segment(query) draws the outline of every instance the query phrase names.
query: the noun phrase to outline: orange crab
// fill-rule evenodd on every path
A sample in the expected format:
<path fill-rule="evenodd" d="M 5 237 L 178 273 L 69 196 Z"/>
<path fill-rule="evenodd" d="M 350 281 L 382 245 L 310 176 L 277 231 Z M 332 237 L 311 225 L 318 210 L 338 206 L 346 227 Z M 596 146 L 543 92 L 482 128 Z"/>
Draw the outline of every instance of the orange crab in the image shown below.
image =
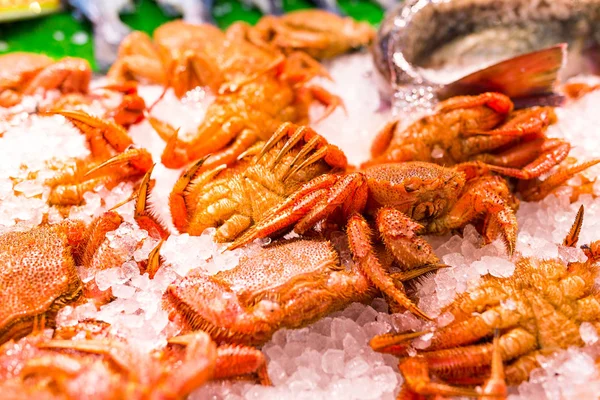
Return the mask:
<path fill-rule="evenodd" d="M 0 269 L 0 343 L 23 336 L 40 326 L 53 325 L 56 312 L 63 306 L 78 299 L 83 294 L 101 303 L 110 298 L 110 293 L 102 293 L 98 291 L 94 281 L 90 281 L 84 286 L 80 280 L 76 266 L 94 270 L 104 269 L 119 266 L 132 255 L 125 249 L 113 249 L 106 239 L 106 233 L 117 229 L 123 221 L 122 217 L 114 211 L 110 211 L 97 218 L 88 226 L 81 221 L 67 220 L 57 225 L 41 226 L 25 232 L 9 232 L 0 236 L 0 259 L 5 268 Z M 141 187 L 135 214 L 135 219 L 139 226 L 158 238 L 167 238 L 168 232 L 146 206 L 149 173 Z M 158 269 L 158 252 L 149 256 L 148 264 L 144 268 L 152 273 Z"/>
<path fill-rule="evenodd" d="M 481 228 L 484 238 L 489 241 L 501 236 L 511 254 L 515 246 L 517 226 L 514 212 L 518 203 L 501 177 L 481 173 L 472 165 L 463 165 L 456 168 L 445 168 L 434 164 L 417 162 L 373 166 L 362 171 L 338 175 L 324 174 L 312 180 L 271 210 L 265 218 L 251 228 L 233 243 L 229 248 L 236 248 L 257 238 L 285 231 L 288 227 L 293 226 L 296 233 L 303 234 L 323 220 L 322 229 L 333 226 L 345 226 L 354 259 L 358 266 L 382 292 L 420 317 L 430 318 L 414 305 L 396 286 L 374 252 L 371 229 L 364 215 L 374 216 L 374 224 L 386 247 L 405 271 L 426 266 L 439 266 L 440 262 L 429 245 L 419 234 L 424 233 L 441 234 L 464 227 L 467 223 L 483 219 L 484 223 Z"/>
<path fill-rule="evenodd" d="M 73 159 L 59 162 L 48 165 L 48 169 L 56 171 L 56 175 L 46 180 L 45 184 L 51 188 L 48 201 L 50 205 L 66 206 L 77 205 L 83 203 L 83 194 L 101 184 L 110 189 L 125 180 L 138 180 L 153 166 L 152 158 L 149 152 L 142 148 L 135 148 L 131 139 L 124 128 L 111 121 L 95 117 L 81 111 L 60 110 L 48 113 L 61 115 L 76 126 L 86 136 L 91 152 L 91 156 L 83 159 Z"/>
<path fill-rule="evenodd" d="M 371 149 L 372 159 L 364 164 L 365 166 L 391 162 L 416 161 L 426 161 L 448 166 L 468 161 L 481 161 L 490 165 L 490 169 L 501 174 L 523 180 L 533 179 L 547 172 L 566 158 L 571 148 L 570 144 L 564 140 L 546 138 L 544 134 L 547 127 L 556 121 L 556 116 L 552 107 L 535 107 L 513 112 L 513 104 L 508 97 L 499 93 L 485 93 L 477 96 L 461 96 L 452 98 L 441 103 L 434 114 L 422 118 L 404 129 L 400 128 L 399 121 L 394 121 L 386 125 L 376 138 Z"/>
<path fill-rule="evenodd" d="M 170 196 L 170 208 L 174 226 L 182 233 L 185 232 L 191 235 L 200 235 L 206 228 L 217 227 L 215 241 L 231 241 L 263 217 L 270 208 L 279 203 L 305 183 L 315 177 L 331 171 L 344 170 L 347 166 L 346 157 L 338 147 L 330 144 L 311 128 L 284 122 L 267 143 L 258 143 L 245 153 L 245 157 L 226 169 L 221 166 L 200 174 L 196 173 L 202 165 L 203 159 L 185 172 L 175 185 Z"/>
<path fill-rule="evenodd" d="M 64 93 L 70 93 L 75 92 L 86 93 L 91 79 L 91 69 L 86 60 L 69 57 L 56 61 L 44 55 L 20 52 L 16 52 L 0 56 L 0 107 L 12 107 L 21 101 L 21 96 L 34 94 L 40 88 L 46 90 L 57 89 Z"/>
<path fill-rule="evenodd" d="M 82 398 L 107 399 L 124 398 L 144 400 L 157 399 L 183 399 L 195 389 L 212 379 L 220 379 L 255 372 L 256 364 L 252 363 L 250 357 L 245 358 L 245 364 L 238 357 L 247 355 L 233 346 L 218 348 L 206 333 L 198 331 L 185 335 L 170 338 L 165 347 L 148 352 L 136 347 L 135 341 L 122 338 L 107 333 L 106 329 L 86 331 L 95 324 L 89 322 L 74 329 L 86 334 L 86 339 L 61 339 L 63 331 L 57 330 L 54 338 L 50 339 L 41 334 L 29 336 L 17 342 L 9 342 L 0 347 L 0 387 L 7 398 L 40 398 L 65 399 Z M 95 384 L 89 385 L 91 379 Z"/>
<path fill-rule="evenodd" d="M 336 57 L 349 51 L 358 49 L 369 45 L 374 38 L 376 33 L 375 29 L 367 23 L 358 22 L 351 18 L 345 18 L 323 10 L 299 10 L 290 12 L 281 16 L 263 16 L 254 27 L 239 23 L 241 29 L 246 30 L 247 38 L 256 45 L 266 45 L 276 50 L 280 50 L 287 54 L 297 51 L 302 51 L 317 59 L 327 59 Z"/>
<path fill-rule="evenodd" d="M 497 329 L 500 333 L 497 343 L 501 360 L 496 361 L 501 365 L 502 361 L 510 363 L 500 377 L 512 386 L 528 379 L 531 371 L 539 366 L 537 356 L 550 354 L 555 351 L 572 346 L 584 346 L 580 333 L 580 327 L 584 322 L 600 329 L 600 297 L 594 284 L 600 265 L 600 242 L 595 242 L 588 246 L 582 246 L 588 258 L 586 262 L 573 262 L 566 264 L 559 259 L 522 258 L 516 261 L 516 268 L 512 276 L 505 278 L 486 276 L 478 287 L 460 296 L 442 312 L 449 312 L 455 317 L 449 325 L 431 331 L 380 335 L 371 340 L 371 346 L 376 350 L 401 356 L 400 369 L 405 378 L 405 391 L 417 393 L 416 399 L 431 395 L 464 396 L 479 396 L 478 392 L 467 387 L 457 387 L 446 384 L 473 385 L 480 384 L 489 372 L 489 366 L 492 361 L 493 345 L 489 340 Z M 406 357 L 411 340 L 428 333 L 429 346 L 414 357 Z M 572 247 L 576 245 L 583 218 L 583 205 L 578 213 L 574 224 L 563 244 Z M 439 380 L 430 379 L 430 373 L 435 375 Z"/>
<path fill-rule="evenodd" d="M 177 96 L 181 96 L 196 86 L 207 86 L 216 91 L 220 82 L 213 82 L 216 72 L 207 70 L 203 57 L 212 56 L 218 54 L 225 40 L 225 34 L 217 28 L 209 24 L 197 25 L 186 23 L 182 21 L 173 21 L 162 25 L 154 31 L 153 40 L 145 33 L 137 31 L 132 33 L 124 39 L 120 46 L 118 58 L 109 71 L 108 77 L 117 81 L 134 80 L 172 86 Z M 210 65 L 214 64 L 211 59 Z"/>
<path fill-rule="evenodd" d="M 208 108 L 205 119 L 194 133 L 188 138 L 180 138 L 175 129 L 163 125 L 159 126 L 159 134 L 168 141 L 161 158 L 163 164 L 169 168 L 179 168 L 211 153 L 203 166 L 204 170 L 223 164 L 231 164 L 246 150 L 258 141 L 268 139 L 282 123 L 287 121 L 303 125 L 308 123 L 308 110 L 314 99 L 327 106 L 324 117 L 328 116 L 338 106 L 342 104 L 341 99 L 318 86 L 308 86 L 304 83 L 314 76 L 327 74 L 322 68 L 311 61 L 307 62 L 306 56 L 298 53 L 286 58 L 275 68 L 236 88 L 236 92 L 220 94 Z"/>
<path fill-rule="evenodd" d="M 369 302 L 379 291 L 358 265 L 341 265 L 338 250 L 327 240 L 320 238 L 308 239 L 294 239 L 277 242 L 241 259 L 238 267 L 210 276 L 200 271 L 192 272 L 181 281 L 169 286 L 164 297 L 166 308 L 171 310 L 170 318 L 186 330 L 200 329 L 209 333 L 217 342 L 259 345 L 267 341 L 279 328 L 297 328 L 305 326 L 330 313 L 344 308 L 353 302 Z M 435 267 L 426 267 L 418 270 L 394 273 L 394 278 L 398 283 L 431 271 Z M 393 261 L 388 257 L 384 257 L 386 267 L 390 267 Z"/>

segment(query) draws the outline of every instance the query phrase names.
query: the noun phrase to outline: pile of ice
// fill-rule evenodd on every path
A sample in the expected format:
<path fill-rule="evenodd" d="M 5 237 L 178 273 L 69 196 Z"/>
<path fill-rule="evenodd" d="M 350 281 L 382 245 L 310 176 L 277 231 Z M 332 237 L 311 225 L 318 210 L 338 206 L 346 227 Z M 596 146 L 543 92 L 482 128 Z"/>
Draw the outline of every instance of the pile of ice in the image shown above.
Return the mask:
<path fill-rule="evenodd" d="M 397 373 L 396 358 L 373 352 L 367 342 L 374 335 L 390 331 L 415 331 L 429 327 L 408 313 L 389 315 L 383 301 L 378 299 L 370 306 L 356 304 L 300 330 L 281 330 L 263 347 L 274 386 L 267 388 L 249 383 L 214 383 L 198 390 L 192 398 L 235 399 L 309 399 L 332 398 L 368 399 L 393 398 L 403 378 Z M 113 246 L 135 246 L 130 259 L 118 268 L 90 273 L 80 268 L 84 281 L 94 280 L 100 288 L 112 291 L 117 300 L 98 309 L 91 304 L 65 308 L 59 313 L 58 325 L 71 325 L 86 318 L 97 318 L 111 323 L 114 329 L 145 346 L 155 347 L 176 331 L 161 306 L 161 299 L 168 285 L 199 267 L 210 274 L 235 267 L 242 256 L 252 254 L 260 245 L 230 252 L 212 241 L 214 229 L 196 237 L 174 234 L 162 245 L 161 254 L 166 261 L 153 280 L 138 271 L 137 263 L 145 260 L 158 241 L 151 238 L 133 222 L 133 207 L 130 203 L 118 209 L 127 222 L 107 236 Z M 61 220 L 60 214 L 45 205 L 44 174 L 29 174 L 45 167 L 51 147 L 53 157 L 58 160 L 89 155 L 83 136 L 60 117 L 25 117 L 26 108 L 34 109 L 35 99 L 29 99 L 16 118 L 0 124 L 0 232 L 26 221 L 30 227 L 40 222 L 42 213 L 49 212 L 52 221 Z M 481 247 L 481 238 L 472 227 L 467 227 L 462 235 L 429 238 L 438 256 L 451 267 L 421 278 L 408 287 L 410 294 L 418 297 L 419 306 L 437 318 L 436 323 L 441 326 L 452 322 L 452 317 L 439 311 L 460 293 L 476 285 L 483 275 L 511 276 L 515 265 L 506 255 L 501 241 Z M 356 164 L 369 158 L 369 146 L 375 134 L 390 117 L 389 111 L 379 112 L 380 104 L 369 55 L 359 54 L 336 59 L 328 66 L 336 82 L 319 81 L 322 85 L 344 99 L 347 115 L 340 109 L 314 127 L 346 152 L 351 163 Z M 582 259 L 582 251 L 558 246 L 568 231 L 580 205 L 586 205 L 581 244 L 600 238 L 600 201 L 584 195 L 575 204 L 569 204 L 570 189 L 565 189 L 539 203 L 522 203 L 517 215 L 520 228 L 516 250 L 518 255 L 561 258 L 566 261 Z M 578 399 L 599 391 L 600 378 L 593 362 L 597 333 L 582 324 L 581 336 L 588 345 L 583 349 L 569 349 L 540 360 L 543 367 L 533 373 L 530 381 L 512 389 L 514 398 Z M 600 90 L 558 110 L 559 123 L 549 129 L 550 136 L 565 138 L 575 145 L 571 154 L 581 160 L 600 156 L 600 133 Z M 181 102 L 169 91 L 153 110 L 153 115 L 181 130 L 183 136 L 194 131 L 203 118 L 213 97 L 202 91 L 193 91 Z M 89 220 L 131 195 L 131 186 L 119 185 L 109 193 L 104 187 L 86 194 L 84 206 L 72 208 L 70 216 Z M 167 169 L 157 164 L 153 176 L 157 182 L 150 202 L 165 222 L 170 222 L 168 195 L 181 171 Z M 149 149 L 158 162 L 165 143 L 145 121 L 129 129 L 135 143 Z M 149 105 L 162 93 L 162 88 L 150 86 L 139 88 Z M 413 342 L 412 354 L 427 346 L 427 336 Z M 311 112 L 316 117 L 324 110 L 317 105 Z M 589 176 L 593 177 L 600 171 L 596 167 Z M 600 186 L 595 185 L 595 194 L 600 196 Z"/>
<path fill-rule="evenodd" d="M 394 399 L 401 378 L 397 371 L 397 360 L 394 356 L 380 354 L 370 349 L 368 342 L 372 336 L 390 331 L 392 324 L 392 317 L 387 312 L 387 306 L 383 300 L 377 298 L 370 307 L 356 303 L 343 310 L 323 319 L 308 327 L 296 330 L 281 329 L 262 349 L 268 360 L 268 371 L 273 383 L 274 387 L 265 387 L 248 383 L 211 383 L 193 393 L 191 399 L 197 400 L 210 398 L 231 400 L 256 399 L 324 400 L 329 399 Z"/>

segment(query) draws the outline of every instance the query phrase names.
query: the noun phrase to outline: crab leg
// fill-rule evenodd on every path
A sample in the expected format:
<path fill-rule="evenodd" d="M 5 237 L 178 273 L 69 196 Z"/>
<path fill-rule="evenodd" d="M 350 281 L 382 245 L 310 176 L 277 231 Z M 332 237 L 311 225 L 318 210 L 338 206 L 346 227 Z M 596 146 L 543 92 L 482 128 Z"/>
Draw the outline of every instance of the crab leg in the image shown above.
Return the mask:
<path fill-rule="evenodd" d="M 354 259 L 360 269 L 376 287 L 399 304 L 414 314 L 426 320 L 432 319 L 421 310 L 403 293 L 397 288 L 393 280 L 381 265 L 375 254 L 371 241 L 371 232 L 365 219 L 360 214 L 356 213 L 349 218 L 347 229 L 349 244 Z"/>
<path fill-rule="evenodd" d="M 213 154 L 206 160 L 205 164 L 200 170 L 204 170 L 218 166 L 223 164 L 228 165 L 232 164 L 242 153 L 253 145 L 259 138 L 254 130 L 246 128 L 242 130 L 229 147 L 223 150 Z"/>
<path fill-rule="evenodd" d="M 513 109 L 513 104 L 509 97 L 500 93 L 492 92 L 488 92 L 477 96 L 456 96 L 442 102 L 439 106 L 436 111 L 440 113 L 448 112 L 459 109 L 470 108 L 482 106 L 486 106 L 500 114 L 508 115 Z"/>
<path fill-rule="evenodd" d="M 459 395 L 474 396 L 473 394 L 467 394 L 463 391 L 475 392 L 471 389 L 457 388 L 445 384 L 433 383 L 429 380 L 429 371 L 434 373 L 447 371 L 451 369 L 471 369 L 492 364 L 492 369 L 495 375 L 491 381 L 490 392 L 484 393 L 489 396 L 496 394 L 502 390 L 502 360 L 509 360 L 528 353 L 537 347 L 537 341 L 535 336 L 521 328 L 515 328 L 496 339 L 495 343 L 469 346 L 429 352 L 416 357 L 408 358 L 400 362 L 399 368 L 404 377 L 410 389 L 420 394 L 427 395 L 439 394 L 453 396 Z"/>
<path fill-rule="evenodd" d="M 524 183 L 522 187 L 518 188 L 522 196 L 525 201 L 539 201 L 543 199 L 558 187 L 563 184 L 575 175 L 599 163 L 600 163 L 600 159 L 595 159 L 562 169 L 551 175 L 541 182 L 537 181 Z"/>
<path fill-rule="evenodd" d="M 173 344 L 182 345 L 186 347 L 184 359 L 180 365 L 168 375 L 166 382 L 162 385 L 167 388 L 166 393 L 177 393 L 184 398 L 191 392 L 214 377 L 217 361 L 218 351 L 215 344 L 207 333 L 201 331 L 197 331 L 192 333 L 175 337 L 168 340 L 168 344 Z"/>
<path fill-rule="evenodd" d="M 516 136 L 518 137 L 530 134 L 540 134 L 550 125 L 556 122 L 557 117 L 552 107 L 538 107 L 527 110 L 515 112 L 513 117 L 499 128 L 486 131 L 470 131 L 462 132 L 463 136 L 468 135 L 485 135 Z"/>
<path fill-rule="evenodd" d="M 271 234 L 279 231 L 294 224 L 310 211 L 317 204 L 328 196 L 328 188 L 337 182 L 338 177 L 330 174 L 324 174 L 303 185 L 296 193 L 270 211 L 261 222 L 250 229 L 230 245 L 229 249 L 231 250 L 247 244 L 260 237 L 265 237 Z"/>
<path fill-rule="evenodd" d="M 215 379 L 224 379 L 246 375 L 256 373 L 261 384 L 267 386 L 272 385 L 267 371 L 266 362 L 264 355 L 261 351 L 249 346 L 237 345 L 222 345 L 217 348 L 217 355 L 215 375 Z"/>
<path fill-rule="evenodd" d="M 515 150 L 515 152 L 510 151 L 502 155 L 482 157 L 482 161 L 490 163 L 489 170 L 508 176 L 514 177 L 518 179 L 527 180 L 538 177 L 547 172 L 566 158 L 571 148 L 570 144 L 558 139 L 551 139 L 545 140 L 541 139 L 538 141 L 532 142 L 530 146 L 524 146 L 520 149 Z M 500 166 L 495 164 L 505 165 L 513 159 L 522 157 L 524 151 L 531 151 L 533 154 L 540 152 L 536 159 L 520 169 Z"/>
<path fill-rule="evenodd" d="M 433 334 L 428 350 L 434 350 L 451 348 L 466 345 L 477 341 L 492 334 L 495 328 L 503 329 L 515 326 L 521 318 L 521 314 L 514 310 L 510 310 L 498 305 L 487 310 L 481 314 L 469 318 L 452 325 L 452 327 L 444 327 L 436 330 Z M 375 336 L 370 342 L 370 346 L 376 351 L 398 355 L 405 355 L 411 340 L 426 333 L 427 332 L 411 332 L 409 333 L 391 333 Z"/>
<path fill-rule="evenodd" d="M 91 68 L 87 61 L 77 58 L 72 58 L 68 57 L 50 65 L 45 68 L 32 79 L 23 90 L 23 94 L 32 94 L 37 91 L 40 87 L 47 90 L 54 89 L 58 89 L 63 93 L 79 92 L 86 93 L 91 79 Z"/>
<path fill-rule="evenodd" d="M 410 270 L 427 265 L 431 266 L 440 265 L 440 261 L 434 253 L 432 247 L 421 237 L 416 234 L 425 228 L 397 210 L 392 208 L 384 207 L 379 210 L 376 216 L 376 221 L 377 227 L 387 248 L 391 251 L 395 258 L 405 269 Z"/>
<path fill-rule="evenodd" d="M 482 400 L 488 400 L 497 399 L 502 400 L 506 398 L 507 394 L 507 388 L 505 378 L 502 354 L 502 348 L 500 344 L 500 338 L 499 331 L 496 329 L 493 341 L 492 348 L 491 373 L 490 377 L 486 382 L 483 388 L 483 395 Z"/>
<path fill-rule="evenodd" d="M 150 178 L 153 168 L 152 166 L 145 175 L 140 185 L 135 205 L 134 218 L 140 228 L 146 230 L 151 236 L 158 237 L 164 240 L 171 234 L 164 224 L 156 214 L 156 213 L 149 208 L 150 187 L 149 186 Z"/>
<path fill-rule="evenodd" d="M 99 140 L 102 139 L 109 143 L 112 148 L 119 153 L 123 152 L 134 143 L 125 129 L 121 126 L 109 120 L 99 118 L 86 113 L 82 111 L 65 110 L 51 111 L 49 114 L 56 114 L 61 115 L 72 123 L 85 134 L 89 141 L 95 138 Z M 102 156 L 102 153 L 108 154 L 106 149 L 100 149 L 92 147 L 92 153 L 97 156 Z M 109 156 L 103 158 L 111 157 Z"/>

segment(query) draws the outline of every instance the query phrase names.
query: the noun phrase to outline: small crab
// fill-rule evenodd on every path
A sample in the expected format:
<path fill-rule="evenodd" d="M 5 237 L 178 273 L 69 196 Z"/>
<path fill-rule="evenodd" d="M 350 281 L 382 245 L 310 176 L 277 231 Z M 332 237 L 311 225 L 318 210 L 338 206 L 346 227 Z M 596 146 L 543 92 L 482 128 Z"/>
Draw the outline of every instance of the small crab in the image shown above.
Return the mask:
<path fill-rule="evenodd" d="M 376 33 L 375 29 L 367 23 L 358 22 L 351 18 L 345 18 L 323 10 L 300 10 L 290 12 L 281 16 L 263 16 L 254 27 L 246 27 L 248 39 L 256 45 L 268 45 L 287 54 L 296 51 L 302 51 L 317 59 L 327 59 L 336 57 L 349 51 L 358 49 L 369 45 L 374 38 Z"/>
<path fill-rule="evenodd" d="M 108 211 L 88 225 L 81 221 L 69 220 L 53 225 L 37 227 L 25 232 L 9 232 L 0 236 L 0 263 L 5 266 L 0 270 L 0 344 L 12 338 L 19 338 L 47 324 L 52 326 L 58 309 L 67 304 L 75 301 L 83 294 L 101 303 L 106 301 L 110 294 L 98 292 L 94 282 L 90 281 L 84 286 L 81 281 L 76 266 L 94 269 L 104 269 L 119 266 L 125 261 L 122 250 L 111 248 L 106 239 L 106 233 L 117 229 L 123 221 L 122 217 L 114 211 Z M 146 185 L 142 185 L 135 214 L 135 218 L 139 226 L 151 233 L 157 232 L 160 238 L 168 237 L 168 232 L 146 207 Z M 145 269 L 155 271 L 158 267 L 158 253 L 150 257 Z"/>
<path fill-rule="evenodd" d="M 245 153 L 245 157 L 229 168 L 218 167 L 200 174 L 196 172 L 202 164 L 202 160 L 191 167 L 176 183 L 170 196 L 170 208 L 174 226 L 182 233 L 186 232 L 192 235 L 199 235 L 208 227 L 218 227 L 215 237 L 216 241 L 231 241 L 263 217 L 270 208 L 279 203 L 305 183 L 315 177 L 334 170 L 344 170 L 347 166 L 346 157 L 338 147 L 330 144 L 311 128 L 284 122 L 267 143 L 258 143 Z"/>
<path fill-rule="evenodd" d="M 425 116 L 404 129 L 400 127 L 399 121 L 394 121 L 386 125 L 376 138 L 371 149 L 373 159 L 363 165 L 371 165 L 392 162 L 417 161 L 425 161 L 447 166 L 469 161 L 481 161 L 490 165 L 490 169 L 503 175 L 525 180 L 536 178 L 547 172 L 566 158 L 571 148 L 570 144 L 560 139 L 546 138 L 544 134 L 547 127 L 557 121 L 554 109 L 550 107 L 536 107 L 514 111 L 512 101 L 505 95 L 498 93 L 485 93 L 477 96 L 461 96 L 452 98 L 441 103 L 433 115 Z"/>
<path fill-rule="evenodd" d="M 123 339 L 106 338 L 77 340 L 49 339 L 41 334 L 28 336 L 17 342 L 9 342 L 0 347 L 0 388 L 7 398 L 110 399 L 123 398 L 144 400 L 149 399 L 184 399 L 190 392 L 213 378 L 217 361 L 217 348 L 208 335 L 202 332 L 195 332 L 187 335 L 171 338 L 165 347 L 148 352 L 137 348 L 134 342 L 128 342 Z"/>
<path fill-rule="evenodd" d="M 480 173 L 477 165 L 465 164 L 452 168 L 441 167 L 435 164 L 418 162 L 376 165 L 361 171 L 338 175 L 324 174 L 315 178 L 268 212 L 267 216 L 248 230 L 230 245 L 231 250 L 259 238 L 281 233 L 293 226 L 296 233 L 303 234 L 322 221 L 321 230 L 333 227 L 345 227 L 354 259 L 360 268 L 383 293 L 413 313 L 425 319 L 430 318 L 403 294 L 382 266 L 374 252 L 371 227 L 367 219 L 371 219 L 385 246 L 405 271 L 423 267 L 442 267 L 431 246 L 419 235 L 424 234 L 444 234 L 464 227 L 467 223 L 483 221 L 480 231 L 487 242 L 501 237 L 507 246 L 508 252 L 512 253 L 515 247 L 517 227 L 515 213 L 518 203 L 502 177 Z"/>
<path fill-rule="evenodd" d="M 57 89 L 64 93 L 78 92 L 83 93 L 87 92 L 92 73 L 89 63 L 82 59 L 69 57 L 56 61 L 44 55 L 20 52 L 16 52 L 0 56 L 0 107 L 12 107 L 21 101 L 21 96 L 34 94 L 40 88 L 46 90 Z"/>
<path fill-rule="evenodd" d="M 123 181 L 130 180 L 134 181 L 139 179 L 152 168 L 152 158 L 149 152 L 142 148 L 135 148 L 131 139 L 124 128 L 114 122 L 92 116 L 82 111 L 75 111 L 62 110 L 49 113 L 61 115 L 76 126 L 86 136 L 92 156 L 81 159 L 72 159 L 49 164 L 47 169 L 56 171 L 55 175 L 47 179 L 45 183 L 51 190 L 48 200 L 50 205 L 67 206 L 82 204 L 84 193 L 93 189 L 101 184 L 110 189 Z"/>
<path fill-rule="evenodd" d="M 164 300 L 167 309 L 171 309 L 170 318 L 187 330 L 200 329 L 210 334 L 217 342 L 259 345 L 269 340 L 279 328 L 297 328 L 305 326 L 330 313 L 342 309 L 353 302 L 368 302 L 379 292 L 359 266 L 352 264 L 345 266 L 341 264 L 338 252 L 329 241 L 321 238 L 307 239 L 296 238 L 277 242 L 241 259 L 238 267 L 210 276 L 197 269 L 182 280 L 168 287 Z M 419 270 L 394 273 L 394 279 L 398 282 L 410 279 L 434 269 L 426 267 Z M 386 256 L 385 267 L 389 267 L 392 260 Z"/>
<path fill-rule="evenodd" d="M 490 340 L 496 329 L 500 333 L 497 343 L 501 360 L 508 364 L 500 378 L 504 378 L 509 385 L 515 385 L 528 379 L 530 372 L 539 366 L 537 356 L 550 354 L 560 349 L 584 345 L 579 328 L 584 322 L 600 329 L 600 297 L 594 283 L 600 264 L 600 242 L 595 242 L 588 246 L 581 246 L 587 256 L 587 261 L 566 263 L 559 259 L 539 259 L 532 257 L 521 258 L 516 261 L 516 268 L 512 276 L 504 278 L 486 276 L 478 287 L 457 297 L 443 312 L 449 312 L 455 317 L 449 325 L 428 332 L 394 333 L 377 336 L 371 340 L 371 346 L 376 350 L 401 356 L 400 371 L 405 377 L 405 392 L 413 392 L 421 396 L 439 395 L 454 396 L 479 396 L 479 392 L 467 387 L 456 387 L 449 384 L 468 385 L 480 384 L 488 375 L 494 347 Z M 573 248 L 576 244 L 583 220 L 583 205 L 577 214 L 575 223 L 562 244 Z M 427 333 L 430 337 L 429 346 L 414 357 L 408 357 L 407 351 L 412 340 Z M 431 379 L 430 373 L 436 376 L 438 380 Z"/>

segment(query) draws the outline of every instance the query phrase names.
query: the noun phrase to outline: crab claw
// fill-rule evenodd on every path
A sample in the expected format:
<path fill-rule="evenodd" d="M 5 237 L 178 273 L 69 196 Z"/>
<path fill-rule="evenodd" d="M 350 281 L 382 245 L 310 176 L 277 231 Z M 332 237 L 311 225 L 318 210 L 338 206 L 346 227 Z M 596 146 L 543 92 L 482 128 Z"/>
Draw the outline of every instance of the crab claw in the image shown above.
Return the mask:
<path fill-rule="evenodd" d="M 91 148 L 92 154 L 98 156 L 110 154 L 107 148 L 106 143 L 117 152 L 123 152 L 134 143 L 131 138 L 123 127 L 112 121 L 94 116 L 82 111 L 74 110 L 55 110 L 44 113 L 48 115 L 60 115 L 64 117 L 77 127 L 80 131 L 86 135 Z"/>

